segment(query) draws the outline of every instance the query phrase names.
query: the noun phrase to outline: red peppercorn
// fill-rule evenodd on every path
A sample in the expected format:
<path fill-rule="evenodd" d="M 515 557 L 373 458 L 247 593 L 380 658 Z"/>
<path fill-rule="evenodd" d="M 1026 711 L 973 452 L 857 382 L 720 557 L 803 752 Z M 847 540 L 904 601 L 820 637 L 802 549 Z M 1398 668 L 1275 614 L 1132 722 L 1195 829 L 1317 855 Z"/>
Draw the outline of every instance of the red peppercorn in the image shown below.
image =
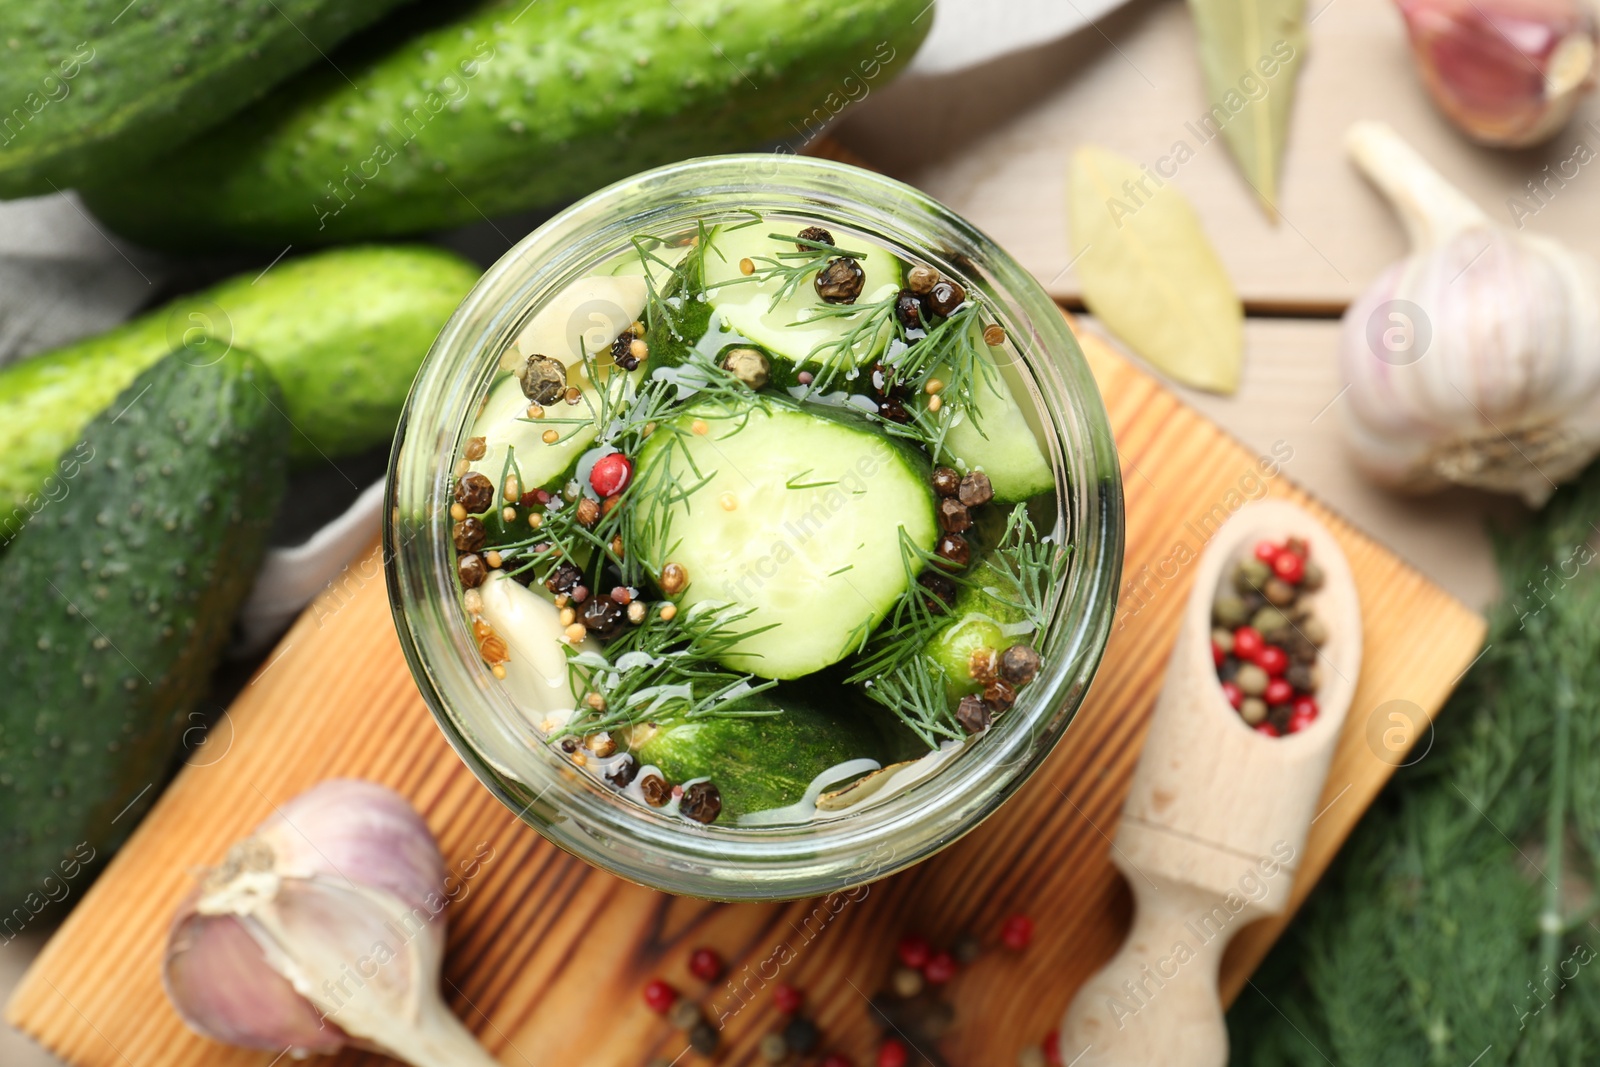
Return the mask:
<path fill-rule="evenodd" d="M 1048 1067 L 1062 1067 L 1060 1048 L 1059 1030 L 1051 1030 L 1043 1041 L 1043 1049 Z"/>
<path fill-rule="evenodd" d="M 708 948 L 698 948 L 692 953 L 689 964 L 689 970 L 695 977 L 707 982 L 713 982 L 720 978 L 724 970 L 724 965 L 722 960 L 716 952 Z"/>
<path fill-rule="evenodd" d="M 1236 710 L 1241 706 L 1243 698 L 1243 692 L 1237 684 L 1231 681 L 1221 683 L 1221 688 L 1226 701 Z"/>
<path fill-rule="evenodd" d="M 831 1052 L 822 1061 L 821 1067 L 852 1067 L 851 1061 L 842 1054 L 835 1052 Z"/>
<path fill-rule="evenodd" d="M 1293 702 L 1292 711 L 1296 714 L 1302 714 L 1312 719 L 1316 718 L 1319 713 L 1319 707 L 1314 697 L 1307 695 L 1299 695 Z"/>
<path fill-rule="evenodd" d="M 787 1014 L 793 1014 L 799 1011 L 803 1003 L 803 994 L 796 987 L 786 984 L 781 984 L 775 988 L 775 1003 L 780 1012 Z"/>
<path fill-rule="evenodd" d="M 1289 659 L 1287 654 L 1282 648 L 1272 645 L 1265 645 L 1255 657 L 1254 662 L 1270 676 L 1275 677 L 1283 674 L 1288 667 Z"/>
<path fill-rule="evenodd" d="M 1241 626 L 1234 631 L 1234 654 L 1242 660 L 1252 662 L 1266 644 L 1260 632 L 1249 626 Z"/>
<path fill-rule="evenodd" d="M 1269 706 L 1288 703 L 1293 699 L 1294 693 L 1292 685 L 1285 679 L 1272 677 L 1269 681 L 1264 694 L 1264 698 Z"/>
<path fill-rule="evenodd" d="M 1298 584 L 1303 580 L 1305 572 L 1305 563 L 1303 558 L 1291 552 L 1284 551 L 1279 553 L 1271 563 L 1273 570 L 1277 577 L 1291 584 Z"/>
<path fill-rule="evenodd" d="M 931 946 L 926 939 L 914 934 L 903 936 L 897 946 L 897 953 L 901 961 L 905 966 L 915 969 L 920 969 L 929 959 L 932 954 Z"/>
<path fill-rule="evenodd" d="M 623 491 L 631 479 L 633 468 L 631 461 L 622 453 L 614 452 L 601 457 L 592 468 L 589 477 L 590 483 L 595 492 L 602 497 L 610 497 Z"/>
<path fill-rule="evenodd" d="M 1214 666 L 1220 668 L 1225 661 L 1226 654 L 1219 643 L 1213 640 L 1212 647 Z"/>
<path fill-rule="evenodd" d="M 947 983 L 955 976 L 958 966 L 953 956 L 948 952 L 942 950 L 932 955 L 921 968 L 924 979 L 931 985 L 941 985 Z"/>
<path fill-rule="evenodd" d="M 1306 716 L 1296 711 L 1291 713 L 1287 725 L 1287 731 L 1292 734 L 1297 733 L 1313 725 L 1315 721 L 1315 715 Z"/>
<path fill-rule="evenodd" d="M 1034 922 L 1027 915 L 1015 914 L 1006 919 L 1002 927 L 1001 934 L 1002 943 L 1009 949 L 1019 951 L 1027 947 L 1033 936 L 1035 929 Z"/>
<path fill-rule="evenodd" d="M 906 1046 L 896 1038 L 887 1038 L 879 1048 L 876 1063 L 877 1067 L 905 1067 L 908 1061 L 909 1055 Z"/>
<path fill-rule="evenodd" d="M 643 995 L 647 1004 L 651 1009 L 659 1014 L 665 1014 L 678 999 L 678 993 L 671 985 L 660 979 L 653 979 L 646 984 L 643 990 Z"/>
<path fill-rule="evenodd" d="M 1270 541 L 1264 540 L 1257 543 L 1254 548 L 1254 554 L 1255 558 L 1270 565 L 1272 565 L 1279 554 L 1283 551 L 1281 547 Z"/>
<path fill-rule="evenodd" d="M 1274 738 L 1281 736 L 1280 730 L 1269 721 L 1263 721 L 1253 728 L 1258 732 Z"/>

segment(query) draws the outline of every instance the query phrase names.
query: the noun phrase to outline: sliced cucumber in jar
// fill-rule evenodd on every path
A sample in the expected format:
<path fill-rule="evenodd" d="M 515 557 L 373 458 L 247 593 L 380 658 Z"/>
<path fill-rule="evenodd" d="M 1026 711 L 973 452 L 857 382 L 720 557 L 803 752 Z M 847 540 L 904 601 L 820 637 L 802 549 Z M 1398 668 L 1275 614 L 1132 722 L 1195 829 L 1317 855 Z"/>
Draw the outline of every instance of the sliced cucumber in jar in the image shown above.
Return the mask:
<path fill-rule="evenodd" d="M 945 448 L 965 471 L 981 470 L 989 477 L 997 502 L 1009 503 L 1020 502 L 1055 489 L 1053 471 L 1028 421 L 999 368 L 1014 361 L 1005 346 L 987 346 L 978 335 L 972 342 L 980 353 L 987 352 L 995 366 L 992 374 L 975 376 L 970 409 L 954 409 L 944 442 Z M 972 327 L 975 335 L 980 328 L 975 321 Z"/>
<path fill-rule="evenodd" d="M 892 331 L 890 316 L 880 316 L 881 327 L 857 331 L 872 306 L 893 297 L 901 287 L 902 263 L 887 250 L 851 234 L 837 234 L 834 247 L 861 254 L 852 258 L 860 272 L 859 288 L 852 302 L 830 303 L 820 298 L 816 285 L 817 269 L 806 271 L 788 295 L 773 303 L 785 287 L 786 271 L 835 258 L 814 249 L 801 253 L 793 237 L 774 238 L 770 234 L 798 234 L 804 227 L 791 219 L 719 226 L 713 233 L 703 263 L 705 288 L 711 304 L 726 329 L 802 365 L 836 364 L 842 371 L 869 363 L 886 343 Z M 840 268 L 849 289 L 855 287 L 847 268 Z M 854 314 L 835 314 L 846 307 L 857 309 Z M 852 344 L 845 344 L 853 332 L 861 333 Z"/>
<path fill-rule="evenodd" d="M 678 595 L 685 604 L 730 603 L 747 610 L 746 633 L 719 658 L 725 667 L 769 678 L 794 679 L 821 669 L 847 656 L 884 617 L 921 569 L 920 556 L 903 551 L 902 536 L 926 551 L 939 537 L 927 462 L 862 425 L 769 400 L 755 399 L 735 407 L 702 400 L 653 433 L 640 456 L 636 488 L 652 568 L 675 562 L 687 571 L 688 583 Z"/>
<path fill-rule="evenodd" d="M 484 455 L 471 463 L 471 469 L 488 477 L 502 493 L 512 451 L 522 490 L 549 486 L 567 472 L 591 445 L 599 431 L 592 414 L 601 410 L 601 387 L 621 393 L 628 377 L 616 372 L 610 353 L 611 344 L 643 314 L 648 295 L 643 276 L 581 278 L 545 305 L 522 330 L 508 359 L 510 373 L 492 388 L 470 434 L 484 439 Z M 544 418 L 529 417 L 535 405 L 515 372 L 528 358 L 543 357 L 561 365 L 549 379 L 579 389 L 577 403 L 568 402 L 564 395 L 537 406 L 543 410 Z M 635 379 L 645 373 L 642 367 L 631 374 Z M 591 365 L 601 382 L 591 381 Z"/>
<path fill-rule="evenodd" d="M 783 685 L 748 697 L 742 703 L 749 711 L 770 711 L 774 713 L 748 717 L 720 716 L 662 721 L 633 729 L 629 748 L 641 765 L 657 766 L 672 785 L 708 778 L 719 793 L 723 810 L 718 822 L 725 824 L 752 813 L 766 812 L 801 804 L 814 784 L 834 790 L 882 765 L 886 755 L 884 741 L 872 723 L 859 715 L 821 710 Z M 837 767 L 837 773 L 822 783 L 818 778 Z M 797 810 L 795 822 L 809 816 Z"/>

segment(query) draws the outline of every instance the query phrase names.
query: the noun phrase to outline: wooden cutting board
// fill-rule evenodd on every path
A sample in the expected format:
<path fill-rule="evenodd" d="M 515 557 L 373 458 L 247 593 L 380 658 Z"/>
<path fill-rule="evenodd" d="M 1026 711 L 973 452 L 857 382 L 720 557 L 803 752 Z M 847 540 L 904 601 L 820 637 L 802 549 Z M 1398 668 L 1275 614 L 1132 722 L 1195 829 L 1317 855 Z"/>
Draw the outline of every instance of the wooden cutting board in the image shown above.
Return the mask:
<path fill-rule="evenodd" d="M 98 1067 L 267 1067 L 275 1055 L 219 1047 L 188 1033 L 162 997 L 159 963 L 168 917 L 194 877 L 280 803 L 327 776 L 362 776 L 388 783 L 415 801 L 454 866 L 477 852 L 490 857 L 451 910 L 444 992 L 453 1008 L 507 1067 L 632 1067 L 685 1052 L 683 1037 L 641 1003 L 640 986 L 654 975 L 710 996 L 719 1016 L 740 1003 L 725 984 L 708 991 L 685 972 L 689 950 L 705 944 L 723 953 L 750 1005 L 727 1018 L 720 1063 L 759 1064 L 758 1041 L 779 1019 L 754 965 L 782 957 L 781 980 L 801 986 L 829 1045 L 868 1065 L 882 1026 L 866 999 L 885 983 L 898 937 L 913 930 L 945 943 L 968 931 L 993 942 L 1003 918 L 1019 910 L 1037 919 L 1038 935 L 1024 954 L 992 949 L 946 988 L 957 1020 L 939 1048 L 952 1065 L 999 1067 L 1055 1027 L 1078 984 L 1113 954 L 1130 921 L 1129 893 L 1107 858 L 1111 839 L 1189 585 L 1189 569 L 1171 562 L 1180 543 L 1198 555 L 1201 520 L 1216 507 L 1234 509 L 1257 487 L 1258 459 L 1094 338 L 1083 338 L 1120 446 L 1127 506 L 1126 582 L 1118 625 L 1090 695 L 1055 754 L 1013 801 L 966 839 L 919 867 L 832 902 L 729 906 L 671 897 L 622 882 L 556 850 L 499 804 L 450 752 L 412 683 L 395 637 L 376 552 L 309 608 L 144 822 L 43 952 L 8 1006 L 6 1018 L 73 1065 Z M 1357 578 L 1368 645 L 1356 697 L 1294 888 L 1298 905 L 1399 760 L 1368 740 L 1370 720 L 1406 700 L 1430 717 L 1476 655 L 1485 630 L 1482 620 L 1279 476 L 1265 490 L 1309 505 L 1339 539 Z M 1236 995 L 1287 919 L 1260 923 L 1236 938 L 1222 968 L 1225 996 Z M 352 1052 L 340 1064 L 388 1062 Z"/>

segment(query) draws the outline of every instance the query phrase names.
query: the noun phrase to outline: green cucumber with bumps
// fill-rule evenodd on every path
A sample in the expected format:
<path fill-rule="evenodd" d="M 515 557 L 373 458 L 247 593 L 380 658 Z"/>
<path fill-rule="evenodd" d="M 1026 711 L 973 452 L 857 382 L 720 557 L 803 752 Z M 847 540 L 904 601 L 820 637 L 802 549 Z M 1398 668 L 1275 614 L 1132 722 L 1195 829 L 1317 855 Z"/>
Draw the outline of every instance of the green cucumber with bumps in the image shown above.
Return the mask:
<path fill-rule="evenodd" d="M 656 765 L 673 785 L 706 778 L 718 789 L 723 810 L 717 821 L 725 824 L 747 814 L 787 807 L 800 801 L 814 780 L 829 769 L 854 760 L 870 759 L 882 765 L 887 758 L 886 744 L 872 720 L 855 709 L 832 713 L 815 706 L 790 686 L 781 685 L 742 700 L 743 710 L 774 710 L 775 714 L 745 717 L 719 716 L 675 720 L 638 728 L 632 752 L 641 765 Z M 838 788 L 870 769 L 864 765 L 853 775 L 845 775 L 827 788 Z"/>
<path fill-rule="evenodd" d="M 814 132 L 817 114 L 827 117 L 866 85 L 881 84 L 909 60 L 931 22 L 924 0 L 850 0 L 797 4 L 789 0 L 598 0 L 582 5 L 491 0 L 464 16 L 345 71 L 317 68 L 237 117 L 231 124 L 159 160 L 85 191 L 93 211 L 120 233 L 154 247 L 323 243 L 437 229 L 569 200 L 649 167 L 694 156 L 749 149 Z"/>
<path fill-rule="evenodd" d="M 448 252 L 422 246 L 347 248 L 278 263 L 263 274 L 246 274 L 153 311 L 111 331 L 35 356 L 0 370 L 0 502 L 11 514 L 0 517 L 0 540 L 13 535 L 57 477 L 56 458 L 75 442 L 94 413 L 108 405 L 135 376 L 177 347 L 191 363 L 205 364 L 232 346 L 250 349 L 268 364 L 281 387 L 286 411 L 295 426 L 294 454 L 303 459 L 357 452 L 389 441 L 416 371 L 438 332 L 479 277 L 477 268 Z"/>
<path fill-rule="evenodd" d="M 983 687 L 971 677 L 972 654 L 981 648 L 993 649 L 996 654 L 1002 653 L 1032 632 L 1022 608 L 993 595 L 991 589 L 1005 594 L 1015 589 L 1014 583 L 987 561 L 977 563 L 966 574 L 950 612 L 951 621 L 930 638 L 923 654 L 943 671 L 947 689 L 953 701 L 964 695 L 978 692 Z"/>
<path fill-rule="evenodd" d="M 39 512 L 0 563 L 0 692 L 0 877 L 0 910 L 8 912 L 80 844 L 102 857 L 126 837 L 156 794 L 182 737 L 200 721 L 191 715 L 206 692 L 237 612 L 254 581 L 284 487 L 289 427 L 280 412 L 282 397 L 262 361 L 237 348 L 209 366 L 195 366 L 174 354 L 143 372 L 90 424 L 68 457 L 75 464 L 67 495 Z"/>
<path fill-rule="evenodd" d="M 0 115 L 0 198 L 36 195 L 116 175 L 185 142 L 262 96 L 273 84 L 322 59 L 322 54 L 403 0 L 273 0 L 269 3 L 184 0 L 129 4 L 122 0 L 78 0 L 62 4 L 10 3 L 0 6 L 0 43 L 10 43 L 0 70 L 0 99 L 9 110 Z"/>

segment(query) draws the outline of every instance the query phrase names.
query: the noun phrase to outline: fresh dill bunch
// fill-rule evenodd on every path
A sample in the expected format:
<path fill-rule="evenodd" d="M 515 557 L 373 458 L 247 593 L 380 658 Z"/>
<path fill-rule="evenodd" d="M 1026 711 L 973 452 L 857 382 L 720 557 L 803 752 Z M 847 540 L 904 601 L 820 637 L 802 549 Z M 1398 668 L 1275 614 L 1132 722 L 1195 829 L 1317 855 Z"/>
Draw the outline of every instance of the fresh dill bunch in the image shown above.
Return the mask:
<path fill-rule="evenodd" d="M 817 346 L 808 353 L 802 362 L 808 368 L 815 366 L 813 381 L 807 390 L 807 396 L 825 393 L 841 374 L 857 366 L 856 353 L 864 346 L 870 345 L 879 334 L 897 329 L 894 311 L 897 295 L 892 294 L 882 300 L 865 304 L 834 305 L 820 304 L 809 310 L 808 318 L 788 324 L 792 326 L 806 325 L 820 318 L 854 318 L 851 328 L 836 339 Z"/>
<path fill-rule="evenodd" d="M 1498 538 L 1497 553 L 1507 597 L 1492 611 L 1488 645 L 1440 716 L 1428 755 L 1401 771 L 1362 822 L 1307 906 L 1229 1016 L 1236 1062 L 1264 1067 L 1286 1064 L 1456 1064 L 1489 1067 L 1591 1063 L 1600 1038 L 1600 898 L 1596 891 L 1600 846 L 1600 599 L 1592 520 L 1600 511 L 1600 467 L 1593 466 L 1521 530 Z"/>
<path fill-rule="evenodd" d="M 983 592 L 1022 611 L 1035 631 L 1042 632 L 1048 624 L 1052 610 L 1066 576 L 1071 546 L 1063 546 L 1041 538 L 1030 517 L 1026 503 L 1017 503 L 1007 517 L 1005 528 L 995 548 L 988 557 L 989 564 L 1004 576 L 1005 584 L 1000 587 L 985 587 Z"/>
<path fill-rule="evenodd" d="M 751 612 L 725 605 L 697 604 L 665 620 L 658 608 L 599 652 L 566 648 L 570 688 L 579 701 L 577 711 L 556 737 L 626 729 L 663 718 L 748 717 L 776 714 L 776 709 L 744 707 L 743 698 L 776 686 L 777 682 L 726 670 L 718 662 L 737 642 L 771 628 L 742 626 Z M 599 696 L 599 709 L 589 703 L 591 696 Z"/>

